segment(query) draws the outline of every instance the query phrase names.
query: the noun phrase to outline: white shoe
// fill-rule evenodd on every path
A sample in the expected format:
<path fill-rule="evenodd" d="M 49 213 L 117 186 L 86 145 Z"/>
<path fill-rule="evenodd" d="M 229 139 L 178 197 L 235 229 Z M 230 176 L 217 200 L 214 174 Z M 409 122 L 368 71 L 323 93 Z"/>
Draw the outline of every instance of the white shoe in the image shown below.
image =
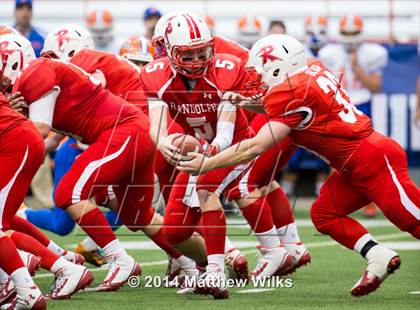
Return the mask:
<path fill-rule="evenodd" d="M 83 289 L 88 286 L 93 282 L 93 276 L 92 272 L 85 267 L 80 265 L 72 264 L 73 265 L 63 267 L 55 274 L 56 278 L 50 296 L 53 299 L 65 299 L 69 298 L 78 291 Z"/>
<path fill-rule="evenodd" d="M 194 267 L 195 268 L 189 268 L 183 269 L 180 275 L 176 278 L 173 280 L 177 283 L 170 283 L 170 285 L 173 285 L 172 287 L 179 287 L 177 294 L 190 294 L 195 292 L 196 284 L 199 277 L 200 273 L 198 269 Z"/>
<path fill-rule="evenodd" d="M 46 309 L 46 302 L 44 297 L 39 289 L 35 286 L 24 288 L 20 287 L 16 287 L 17 294 L 12 303 L 8 309 L 34 309 L 41 310 Z"/>
<path fill-rule="evenodd" d="M 212 295 L 214 299 L 227 299 L 229 296 L 229 292 L 226 286 L 226 276 L 224 272 L 219 268 L 208 265 L 206 269 L 207 271 L 199 277 L 196 287 L 195 292 L 199 294 L 208 295 L 208 294 Z"/>
<path fill-rule="evenodd" d="M 24 251 L 18 250 L 19 255 L 21 258 L 24 264 L 28 270 L 30 275 L 33 276 L 34 276 L 36 272 L 40 269 L 40 263 L 41 259 L 38 257 L 30 253 Z"/>
<path fill-rule="evenodd" d="M 232 249 L 226 253 L 225 254 L 225 262 L 226 270 L 227 274 L 230 279 L 243 279 L 247 281 L 248 283 L 249 279 L 249 273 L 248 262 L 245 256 L 241 254 L 242 253 L 238 250 L 236 249 Z"/>
<path fill-rule="evenodd" d="M 7 275 L 7 277 L 4 282 L 0 282 L 0 306 L 10 302 L 11 299 L 15 297 L 16 293 L 14 289 L 14 285 L 12 280 Z"/>
<path fill-rule="evenodd" d="M 293 259 L 293 264 L 292 268 L 288 271 L 289 274 L 294 272 L 299 268 L 304 266 L 310 263 L 311 261 L 311 257 L 309 253 L 305 247 L 300 241 L 299 243 L 291 244 L 285 244 L 283 245 Z"/>
<path fill-rule="evenodd" d="M 280 276 L 288 273 L 288 271 L 293 265 L 293 259 L 285 249 L 281 246 L 276 247 L 272 248 L 268 248 L 261 246 L 257 246 L 257 248 L 260 252 L 258 261 L 256 266 L 251 273 L 251 277 L 257 279 L 264 279 L 273 276 Z"/>
<path fill-rule="evenodd" d="M 110 269 L 105 279 L 96 289 L 96 291 L 114 291 L 118 289 L 124 285 L 128 281 L 130 277 L 135 276 L 139 276 L 141 273 L 141 267 L 132 257 L 127 254 L 115 254 L 105 257 L 106 263 L 103 267 Z"/>
<path fill-rule="evenodd" d="M 366 255 L 367 261 L 367 266 L 366 270 L 362 276 L 354 286 L 351 291 L 351 294 L 356 297 L 366 295 L 376 290 L 385 279 L 392 273 L 399 268 L 401 263 L 400 258 L 397 253 L 384 247 L 380 245 L 376 245 L 370 249 Z"/>
<path fill-rule="evenodd" d="M 168 277 L 168 281 L 170 282 L 174 280 L 180 273 L 182 269 L 176 259 L 170 256 L 168 256 L 168 263 L 166 273 L 166 277 Z"/>
<path fill-rule="evenodd" d="M 74 264 L 81 265 L 83 265 L 85 262 L 85 258 L 81 254 L 66 250 L 65 251 L 61 256 L 68 261 Z"/>

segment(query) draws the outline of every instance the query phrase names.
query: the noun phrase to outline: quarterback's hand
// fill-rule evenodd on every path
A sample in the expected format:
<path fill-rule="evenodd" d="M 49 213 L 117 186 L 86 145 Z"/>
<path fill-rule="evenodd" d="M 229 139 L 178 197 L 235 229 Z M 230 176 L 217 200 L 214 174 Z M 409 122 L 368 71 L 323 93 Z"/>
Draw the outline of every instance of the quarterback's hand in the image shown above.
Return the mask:
<path fill-rule="evenodd" d="M 236 106 L 241 106 L 241 102 L 245 102 L 247 98 L 246 97 L 234 92 L 228 91 L 229 92 L 225 92 L 222 97 L 222 101 L 227 101 L 233 105 Z"/>
<path fill-rule="evenodd" d="M 16 92 L 8 97 L 8 100 L 11 106 L 16 112 L 20 113 L 22 112 L 24 108 L 28 108 L 28 106 L 25 101 L 23 96 L 22 96 L 20 92 Z"/>
<path fill-rule="evenodd" d="M 189 161 L 179 161 L 177 167 L 178 170 L 186 172 L 192 175 L 198 175 L 203 174 L 211 170 L 208 163 L 209 159 L 209 158 L 204 155 L 204 154 L 193 152 L 188 153 Z"/>
<path fill-rule="evenodd" d="M 176 166 L 179 161 L 182 160 L 186 160 L 189 158 L 186 156 L 184 156 L 179 153 L 180 151 L 177 147 L 172 144 L 173 140 L 178 137 L 182 136 L 182 134 L 180 133 L 175 133 L 162 138 L 163 137 L 159 138 L 159 142 L 157 147 L 162 154 L 163 156 L 171 165 Z"/>

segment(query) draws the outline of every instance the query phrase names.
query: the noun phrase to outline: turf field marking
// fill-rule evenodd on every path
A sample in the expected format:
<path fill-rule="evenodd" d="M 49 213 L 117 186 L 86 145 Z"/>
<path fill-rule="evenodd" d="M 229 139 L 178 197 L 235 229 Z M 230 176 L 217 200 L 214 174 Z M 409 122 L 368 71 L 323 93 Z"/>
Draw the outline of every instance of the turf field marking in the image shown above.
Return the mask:
<path fill-rule="evenodd" d="M 402 237 L 408 236 L 407 233 L 396 233 L 392 234 L 385 234 L 376 236 L 376 239 L 379 241 L 391 240 L 398 239 Z M 329 246 L 338 246 L 339 244 L 334 241 L 324 241 L 320 242 L 316 242 L 310 243 L 305 244 L 306 248 L 328 247 Z M 141 263 L 141 266 L 156 266 L 163 265 L 167 264 L 168 260 L 162 260 L 158 261 L 147 262 Z M 34 279 L 52 277 L 52 274 L 48 273 L 43 274 L 35 275 Z M 249 249 L 251 250 L 242 251 L 243 254 L 253 254 L 259 251 L 255 249 Z M 93 268 L 89 270 L 93 271 L 91 272 L 102 271 L 107 270 L 103 268 Z M 123 246 L 126 243 L 121 242 Z"/>
<path fill-rule="evenodd" d="M 408 294 L 420 295 L 420 291 L 413 291 Z"/>
<path fill-rule="evenodd" d="M 258 288 L 256 289 L 247 289 L 236 291 L 236 293 L 259 293 L 269 291 L 273 291 L 276 289 L 272 288 Z"/>

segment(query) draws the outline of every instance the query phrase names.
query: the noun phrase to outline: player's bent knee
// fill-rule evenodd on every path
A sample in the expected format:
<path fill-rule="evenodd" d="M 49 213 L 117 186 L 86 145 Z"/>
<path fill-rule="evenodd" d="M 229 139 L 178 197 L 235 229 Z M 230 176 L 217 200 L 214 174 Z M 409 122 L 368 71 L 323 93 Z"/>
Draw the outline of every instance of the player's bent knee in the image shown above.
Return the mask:
<path fill-rule="evenodd" d="M 65 209 L 72 205 L 71 193 L 68 187 L 64 186 L 66 185 L 60 182 L 55 190 L 54 195 L 54 202 L 56 206 L 57 207 L 61 209 Z"/>
<path fill-rule="evenodd" d="M 331 223 L 328 218 L 324 216 L 322 211 L 320 209 L 320 205 L 315 202 L 312 207 L 310 213 L 311 219 L 316 229 L 321 233 L 326 234 L 330 231 Z"/>

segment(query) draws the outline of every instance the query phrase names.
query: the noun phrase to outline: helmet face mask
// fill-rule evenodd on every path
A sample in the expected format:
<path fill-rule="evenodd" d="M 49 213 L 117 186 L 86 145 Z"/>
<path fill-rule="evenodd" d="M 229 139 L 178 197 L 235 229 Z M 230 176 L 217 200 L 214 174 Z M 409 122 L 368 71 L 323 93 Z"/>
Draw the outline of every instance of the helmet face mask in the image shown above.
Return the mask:
<path fill-rule="evenodd" d="M 206 70 L 213 58 L 214 52 L 213 41 L 212 41 L 192 47 L 188 46 L 176 46 L 172 47 L 171 58 L 171 62 L 174 67 L 180 74 L 190 78 L 198 78 L 204 76 Z"/>

